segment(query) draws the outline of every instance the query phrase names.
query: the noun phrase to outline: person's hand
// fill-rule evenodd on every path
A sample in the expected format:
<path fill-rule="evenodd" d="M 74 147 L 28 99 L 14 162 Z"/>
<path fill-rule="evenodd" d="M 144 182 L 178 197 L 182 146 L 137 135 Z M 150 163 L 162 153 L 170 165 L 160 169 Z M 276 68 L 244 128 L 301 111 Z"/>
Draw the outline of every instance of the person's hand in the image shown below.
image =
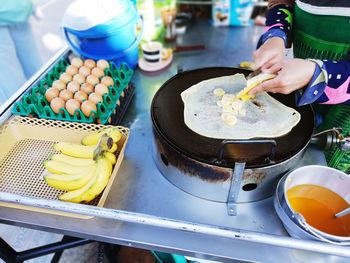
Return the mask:
<path fill-rule="evenodd" d="M 262 46 L 254 52 L 253 56 L 254 60 L 255 68 L 260 68 L 264 72 L 272 74 L 278 72 L 281 68 L 281 64 L 285 56 L 285 47 L 284 40 L 279 37 L 272 37 L 267 40 Z"/>
<path fill-rule="evenodd" d="M 266 81 L 252 89 L 248 94 L 251 95 L 264 91 L 268 92 L 277 93 L 288 94 L 307 85 L 310 81 L 314 73 L 316 64 L 315 62 L 310 61 L 302 59 L 284 59 L 281 65 L 281 70 L 278 72 L 276 77 L 270 80 Z"/>

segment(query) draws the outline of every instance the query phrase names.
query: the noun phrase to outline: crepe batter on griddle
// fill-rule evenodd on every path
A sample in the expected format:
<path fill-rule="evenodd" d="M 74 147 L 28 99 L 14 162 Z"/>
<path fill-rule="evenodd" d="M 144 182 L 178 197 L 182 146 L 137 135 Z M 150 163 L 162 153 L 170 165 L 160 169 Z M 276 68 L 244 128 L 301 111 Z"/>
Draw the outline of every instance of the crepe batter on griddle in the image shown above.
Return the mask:
<path fill-rule="evenodd" d="M 203 81 L 192 86 L 180 94 L 184 103 L 184 120 L 186 125 L 192 130 L 202 136 L 219 139 L 247 139 L 260 137 L 271 138 L 282 136 L 289 132 L 300 120 L 300 115 L 297 111 L 282 104 L 264 92 L 257 94 L 255 98 L 244 102 L 244 113 L 234 113 L 236 120 L 233 125 L 223 119 L 223 108 L 220 104 L 221 97 L 214 95 L 214 90 L 219 89 L 223 89 L 226 94 L 236 94 L 243 89 L 247 85 L 246 80 L 243 74 L 236 74 L 234 75 L 215 78 Z"/>

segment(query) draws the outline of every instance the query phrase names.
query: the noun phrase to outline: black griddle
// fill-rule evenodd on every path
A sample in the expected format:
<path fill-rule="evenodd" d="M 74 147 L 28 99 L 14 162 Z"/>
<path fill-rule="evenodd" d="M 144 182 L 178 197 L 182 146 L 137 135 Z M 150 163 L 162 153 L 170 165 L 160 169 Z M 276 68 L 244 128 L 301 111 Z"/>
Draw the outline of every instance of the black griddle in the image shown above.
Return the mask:
<path fill-rule="evenodd" d="M 222 161 L 218 160 L 219 154 L 222 147 L 222 140 L 205 137 L 198 134 L 189 129 L 185 124 L 183 115 L 184 107 L 180 94 L 182 92 L 198 82 L 212 78 L 240 73 L 247 75 L 252 72 L 244 69 L 220 67 L 206 68 L 182 72 L 176 75 L 163 84 L 154 96 L 151 107 L 151 114 L 154 127 L 159 135 L 163 137 L 173 148 L 189 157 L 205 163 L 227 167 L 232 167 L 235 162 L 246 162 L 248 167 L 262 167 L 284 161 L 292 157 L 304 148 L 309 142 L 313 133 L 314 125 L 314 114 L 311 106 L 296 107 L 294 94 L 285 95 L 279 94 L 269 94 L 282 103 L 297 110 L 301 115 L 301 121 L 287 134 L 280 137 L 274 138 L 277 144 L 275 157 L 272 161 L 267 158 L 270 154 L 272 149 L 271 144 L 267 143 L 259 144 L 252 143 L 246 144 L 232 144 L 225 146 L 224 153 Z"/>

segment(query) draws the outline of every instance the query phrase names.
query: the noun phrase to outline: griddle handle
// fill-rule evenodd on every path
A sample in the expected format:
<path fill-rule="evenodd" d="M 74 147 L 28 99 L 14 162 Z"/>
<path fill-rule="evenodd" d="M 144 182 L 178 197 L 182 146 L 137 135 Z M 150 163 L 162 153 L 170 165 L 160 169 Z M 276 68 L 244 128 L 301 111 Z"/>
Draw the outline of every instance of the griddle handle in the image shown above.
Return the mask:
<path fill-rule="evenodd" d="M 225 149 L 227 145 L 234 144 L 271 144 L 271 151 L 269 157 L 269 162 L 273 162 L 275 158 L 277 145 L 276 141 L 272 139 L 257 139 L 255 140 L 224 140 L 221 142 L 221 146 L 220 148 L 218 161 L 221 162 L 223 158 L 224 152 Z"/>

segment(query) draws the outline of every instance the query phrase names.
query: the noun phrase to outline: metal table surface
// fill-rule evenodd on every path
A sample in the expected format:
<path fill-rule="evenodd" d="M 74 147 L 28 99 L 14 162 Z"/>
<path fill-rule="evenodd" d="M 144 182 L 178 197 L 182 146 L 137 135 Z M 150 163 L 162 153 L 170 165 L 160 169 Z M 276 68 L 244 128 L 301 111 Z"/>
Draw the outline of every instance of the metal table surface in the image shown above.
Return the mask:
<path fill-rule="evenodd" d="M 178 45 L 205 44 L 206 50 L 175 54 L 173 64 L 162 72 L 150 74 L 137 70 L 133 78 L 136 88 L 135 95 L 122 124 L 130 128 L 131 132 L 124 159 L 104 207 L 121 210 L 140 213 L 177 220 L 264 233 L 286 237 L 288 236 L 273 207 L 272 197 L 256 202 L 239 205 L 237 216 L 228 216 L 226 204 L 208 201 L 189 195 L 168 182 L 158 171 L 152 158 L 152 128 L 150 116 L 150 106 L 153 95 L 162 84 L 176 73 L 179 66 L 186 70 L 190 69 L 214 66 L 237 66 L 242 60 L 251 60 L 251 55 L 262 29 L 257 27 L 231 28 L 215 28 L 204 22 L 197 22 L 186 35 L 177 39 Z M 346 258 L 301 250 L 235 239 L 152 226 L 139 223 L 122 222 L 100 218 L 80 219 L 44 214 L 9 208 L 0 207 L 0 222 L 20 226 L 111 243 L 169 252 L 226 262 L 243 261 L 274 262 L 346 262 Z M 325 164 L 325 160 L 321 151 L 309 147 L 301 164 Z M 1 118 L 7 118 L 5 113 Z"/>

